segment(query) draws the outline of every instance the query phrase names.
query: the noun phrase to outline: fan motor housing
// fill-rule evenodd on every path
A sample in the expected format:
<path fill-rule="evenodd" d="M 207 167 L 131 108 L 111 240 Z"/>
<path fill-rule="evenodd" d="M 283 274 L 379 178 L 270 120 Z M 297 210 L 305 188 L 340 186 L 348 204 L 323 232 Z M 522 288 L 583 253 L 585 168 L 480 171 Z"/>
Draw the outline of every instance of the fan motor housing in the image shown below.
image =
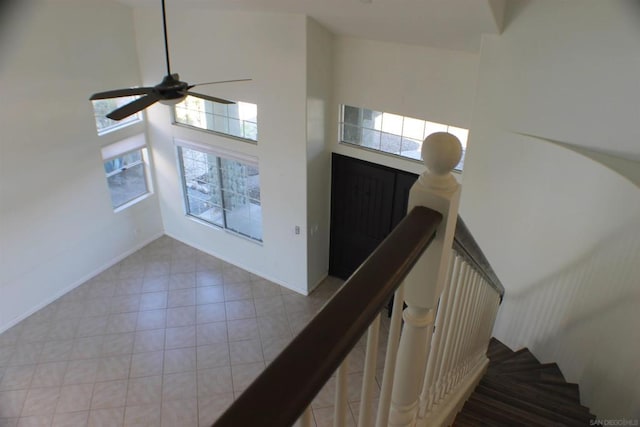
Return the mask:
<path fill-rule="evenodd" d="M 160 101 L 167 101 L 180 100 L 186 97 L 186 93 L 189 87 L 188 83 L 180 81 L 178 74 L 172 74 L 164 77 L 161 83 L 153 87 L 160 97 Z"/>

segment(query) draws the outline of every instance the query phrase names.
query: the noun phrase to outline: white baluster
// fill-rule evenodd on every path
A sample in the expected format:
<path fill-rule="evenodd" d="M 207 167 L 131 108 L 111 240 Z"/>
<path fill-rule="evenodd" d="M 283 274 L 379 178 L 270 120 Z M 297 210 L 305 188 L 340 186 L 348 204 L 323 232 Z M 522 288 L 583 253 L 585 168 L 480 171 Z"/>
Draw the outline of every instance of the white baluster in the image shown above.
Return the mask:
<path fill-rule="evenodd" d="M 485 339 L 485 332 L 487 328 L 487 324 L 490 323 L 489 316 L 490 309 L 491 305 L 491 296 L 494 291 L 492 289 L 486 279 L 483 283 L 482 313 L 479 322 L 480 326 L 477 333 L 474 347 L 477 354 L 484 354 L 483 347 L 483 343 Z"/>
<path fill-rule="evenodd" d="M 466 374 L 471 353 L 472 334 L 475 326 L 475 317 L 478 310 L 478 297 L 480 289 L 481 277 L 476 271 L 476 277 L 472 284 L 471 295 L 469 299 L 469 303 L 468 316 L 465 325 L 465 333 L 463 339 L 462 355 L 460 363 L 460 377 L 462 377 Z"/>
<path fill-rule="evenodd" d="M 334 406 L 334 427 L 342 427 L 346 425 L 347 410 L 348 402 L 348 379 L 347 375 L 348 367 L 348 355 L 338 369 L 336 375 L 336 386 Z"/>
<path fill-rule="evenodd" d="M 433 395 L 433 389 L 436 375 L 435 368 L 442 353 L 447 325 L 446 320 L 450 303 L 451 293 L 453 286 L 451 282 L 454 271 L 459 263 L 457 257 L 452 256 L 450 260 L 449 272 L 447 275 L 447 280 L 445 288 L 439 302 L 434 335 L 432 351 L 429 357 L 423 386 L 420 399 L 419 417 L 424 417 L 426 411 L 429 403 Z"/>
<path fill-rule="evenodd" d="M 463 302 L 462 316 L 460 320 L 460 334 L 458 335 L 458 339 L 454 356 L 454 369 L 451 383 L 450 381 L 448 391 L 455 387 L 459 380 L 461 372 L 461 364 L 463 357 L 463 353 L 465 345 L 465 337 L 467 332 L 467 328 L 470 310 L 471 310 L 471 299 L 475 282 L 476 282 L 478 275 L 476 271 L 470 268 L 471 273 L 466 283 L 466 290 Z"/>
<path fill-rule="evenodd" d="M 443 347 L 443 353 L 437 367 L 438 375 L 434 391 L 434 395 L 427 409 L 430 409 L 431 405 L 439 401 L 446 384 L 450 367 L 451 356 L 455 342 L 456 327 L 459 314 L 459 309 L 464 280 L 466 273 L 467 264 L 463 261 L 462 257 L 457 256 L 458 261 L 458 267 L 453 284 L 452 295 L 447 323 L 446 338 Z"/>
<path fill-rule="evenodd" d="M 405 279 L 405 299 L 407 306 L 403 315 L 405 322 L 401 336 L 392 394 L 389 426 L 409 426 L 413 424 L 417 414 L 419 397 L 423 383 L 433 330 L 436 304 L 444 286 L 447 274 L 457 216 L 460 193 L 460 187 L 451 171 L 459 161 L 461 153 L 460 143 L 455 136 L 445 133 L 434 133 L 425 139 L 422 149 L 422 154 L 427 171 L 421 175 L 410 191 L 408 210 L 416 206 L 425 206 L 442 213 L 443 217 L 434 239 Z"/>
<path fill-rule="evenodd" d="M 471 268 L 465 261 L 463 271 L 464 269 L 460 285 L 460 290 L 456 304 L 456 313 L 454 319 L 454 334 L 450 354 L 447 363 L 446 378 L 442 387 L 440 390 L 440 400 L 449 391 L 454 383 L 455 370 L 457 366 L 457 360 L 463 327 L 463 318 L 465 303 L 469 287 L 468 285 L 472 272 Z"/>
<path fill-rule="evenodd" d="M 479 349 L 479 339 L 484 323 L 484 318 L 486 311 L 486 299 L 487 295 L 486 293 L 488 285 L 484 279 L 481 279 L 478 288 L 478 294 L 474 318 L 472 322 L 472 330 L 470 336 L 469 359 L 469 367 L 472 367 L 476 360 Z"/>
<path fill-rule="evenodd" d="M 378 347 L 380 319 L 380 313 L 369 327 L 367 342 L 362 388 L 359 414 L 358 427 L 367 427 L 371 426 L 372 410 L 371 406 L 373 397 L 374 386 L 376 382 L 375 379 Z"/>
<path fill-rule="evenodd" d="M 386 427 L 388 423 L 390 408 L 392 387 L 394 380 L 398 348 L 400 337 L 402 309 L 404 301 L 404 285 L 400 285 L 394 295 L 388 340 L 387 344 L 383 374 L 383 378 L 380 392 L 378 409 L 376 421 L 376 427 Z"/>

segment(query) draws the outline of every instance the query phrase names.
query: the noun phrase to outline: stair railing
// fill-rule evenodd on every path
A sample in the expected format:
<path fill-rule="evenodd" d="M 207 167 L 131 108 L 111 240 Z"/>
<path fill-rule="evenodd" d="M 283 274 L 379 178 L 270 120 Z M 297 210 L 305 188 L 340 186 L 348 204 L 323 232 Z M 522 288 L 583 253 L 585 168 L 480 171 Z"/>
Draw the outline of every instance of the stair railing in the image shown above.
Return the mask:
<path fill-rule="evenodd" d="M 410 190 L 408 214 L 367 260 L 363 263 L 309 323 L 215 423 L 215 427 L 246 426 L 286 427 L 295 424 L 304 427 L 314 425 L 311 403 L 328 382 L 335 382 L 333 426 L 346 426 L 350 402 L 359 401 L 358 427 L 449 425 L 487 368 L 488 360 L 485 355 L 497 309 L 503 290 L 466 228 L 457 226 L 460 186 L 450 172 L 460 159 L 461 149 L 459 141 L 451 134 L 435 133 L 426 139 L 421 150 L 427 169 Z M 363 378 L 356 397 L 348 380 L 349 354 L 367 331 Z M 394 299 L 387 340 L 382 379 L 376 377 L 380 336 L 381 312 L 392 295 Z M 373 410 L 379 383 L 378 409 Z"/>
<path fill-rule="evenodd" d="M 458 217 L 453 246 L 453 255 L 449 262 L 448 277 L 445 288 L 440 298 L 433 339 L 433 345 L 426 368 L 417 417 L 418 425 L 450 425 L 464 403 L 484 374 L 489 363 L 486 353 L 496 315 L 504 293 L 504 288 L 490 266 L 462 219 Z"/>

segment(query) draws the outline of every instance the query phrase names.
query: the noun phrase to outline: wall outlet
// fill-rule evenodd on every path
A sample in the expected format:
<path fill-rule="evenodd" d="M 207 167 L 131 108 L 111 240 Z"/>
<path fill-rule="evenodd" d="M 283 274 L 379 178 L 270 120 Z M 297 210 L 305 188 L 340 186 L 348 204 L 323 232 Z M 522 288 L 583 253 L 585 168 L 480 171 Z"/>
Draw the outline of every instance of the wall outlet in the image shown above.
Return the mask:
<path fill-rule="evenodd" d="M 296 225 L 294 229 L 294 233 L 297 235 L 301 234 L 300 233 L 300 227 Z"/>

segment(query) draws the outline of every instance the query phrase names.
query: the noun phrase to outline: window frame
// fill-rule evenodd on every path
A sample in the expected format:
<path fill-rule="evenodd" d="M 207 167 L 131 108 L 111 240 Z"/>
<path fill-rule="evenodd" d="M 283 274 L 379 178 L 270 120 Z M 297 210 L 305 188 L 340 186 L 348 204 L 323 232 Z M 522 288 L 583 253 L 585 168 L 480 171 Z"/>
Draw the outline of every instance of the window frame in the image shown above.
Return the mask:
<path fill-rule="evenodd" d="M 145 134 L 142 133 L 104 145 L 101 149 L 103 171 L 105 176 L 107 187 L 111 201 L 111 206 L 114 212 L 119 212 L 128 208 L 149 197 L 153 194 L 153 184 L 151 179 L 150 160 Z M 116 206 L 114 204 L 113 193 L 108 179 L 126 170 L 139 165 L 142 165 L 145 188 L 145 192 L 122 203 Z M 140 159 L 134 163 L 114 170 L 110 172 L 106 172 L 104 168 L 105 163 L 137 151 L 140 152 Z"/>
<path fill-rule="evenodd" d="M 223 169 L 221 165 L 223 160 L 233 161 L 244 165 L 248 167 L 255 167 L 260 175 L 258 158 L 246 154 L 228 150 L 202 143 L 182 139 L 174 138 L 175 150 L 183 201 L 184 214 L 190 219 L 210 227 L 224 231 L 252 242 L 261 246 L 264 242 L 262 204 L 262 198 L 256 199 L 246 195 L 250 204 L 252 200 L 259 202 L 260 209 L 259 230 L 260 228 L 259 238 L 253 236 L 249 233 L 232 228 L 228 224 L 227 217 L 229 210 L 225 208 L 225 191 L 223 183 L 222 170 Z M 220 205 L 222 221 L 222 225 L 215 223 L 190 212 L 189 196 L 185 172 L 184 163 L 183 149 L 187 149 L 215 157 L 218 177 L 218 196 L 220 199 Z M 254 221 L 250 217 L 249 221 Z"/>
<path fill-rule="evenodd" d="M 462 155 L 460 161 L 452 171 L 458 173 L 463 172 L 469 130 L 467 129 L 447 124 L 434 122 L 424 119 L 415 118 L 394 113 L 372 110 L 368 108 L 360 107 L 344 104 L 339 104 L 338 129 L 338 139 L 339 143 L 347 146 L 354 147 L 372 152 L 422 164 L 421 158 L 416 158 L 402 154 L 402 149 L 397 153 L 345 140 L 345 125 L 349 127 L 358 129 L 361 141 L 364 130 L 369 130 L 379 134 L 379 146 L 385 135 L 390 135 L 402 141 L 407 140 L 417 141 L 416 139 L 404 135 L 404 126 L 406 119 L 424 122 L 423 135 L 426 131 L 427 123 L 443 127 L 443 131 L 448 132 L 451 128 L 460 129 L 467 132 L 467 139 L 462 142 Z M 374 111 L 383 115 L 383 118 L 379 129 L 372 128 L 364 125 L 365 119 L 361 116 L 364 110 Z M 402 119 L 401 126 L 401 134 L 390 132 L 384 129 L 384 114 L 398 117 Z M 349 123 L 345 119 L 345 113 L 346 107 L 357 109 L 359 114 L 358 124 Z M 417 142 L 421 145 L 423 140 Z"/>
<path fill-rule="evenodd" d="M 126 118 L 120 121 L 116 121 L 106 118 L 106 115 L 97 115 L 95 107 L 96 103 L 109 101 L 113 99 L 129 99 L 128 102 L 122 103 L 122 106 L 141 97 L 137 95 L 133 96 L 94 100 L 90 101 L 92 105 L 94 120 L 97 134 L 102 137 L 103 136 L 114 133 L 139 124 L 143 122 L 145 118 L 144 115 L 144 110 L 140 111 L 129 117 L 134 117 L 134 119 Z M 99 130 L 98 122 L 98 117 L 103 117 L 115 123 Z"/>
<path fill-rule="evenodd" d="M 248 120 L 236 119 L 230 116 L 218 114 L 212 111 L 215 109 L 215 104 L 226 105 L 201 98 L 196 95 L 191 94 L 186 98 L 193 97 L 202 100 L 206 109 L 207 105 L 210 105 L 211 112 L 204 111 L 203 114 L 211 114 L 212 116 L 223 117 L 227 119 L 227 121 L 231 119 L 254 124 L 256 128 L 256 139 L 244 137 L 221 131 L 194 125 L 178 121 L 177 112 L 176 110 L 181 103 L 176 104 L 171 108 L 172 120 L 172 124 L 178 126 L 224 137 L 256 145 L 258 144 L 258 129 L 257 104 L 243 101 L 234 100 L 235 103 L 244 103 L 254 105 L 256 106 L 256 121 L 254 122 Z"/>

